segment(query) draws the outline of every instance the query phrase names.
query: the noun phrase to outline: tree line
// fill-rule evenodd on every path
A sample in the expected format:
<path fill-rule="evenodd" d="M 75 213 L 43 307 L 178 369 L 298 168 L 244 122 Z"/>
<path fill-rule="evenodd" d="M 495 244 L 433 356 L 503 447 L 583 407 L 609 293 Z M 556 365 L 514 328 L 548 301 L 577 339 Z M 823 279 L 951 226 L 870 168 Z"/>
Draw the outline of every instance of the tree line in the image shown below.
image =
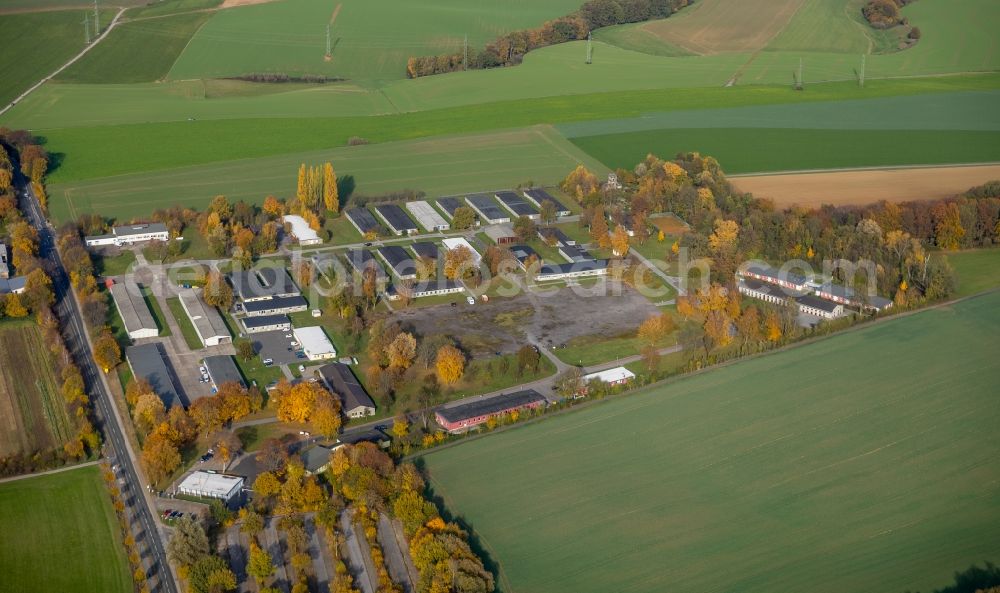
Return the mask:
<path fill-rule="evenodd" d="M 565 42 L 586 39 L 593 30 L 612 25 L 638 22 L 669 17 L 682 8 L 690 4 L 692 0 L 590 0 L 574 13 L 548 21 L 537 28 L 510 32 L 500 36 L 480 50 L 470 50 L 467 64 L 464 53 L 443 54 L 435 56 L 417 56 L 409 58 L 407 64 L 407 77 L 414 78 L 469 69 L 485 69 L 510 66 L 520 64 L 525 54 L 532 50 Z"/>

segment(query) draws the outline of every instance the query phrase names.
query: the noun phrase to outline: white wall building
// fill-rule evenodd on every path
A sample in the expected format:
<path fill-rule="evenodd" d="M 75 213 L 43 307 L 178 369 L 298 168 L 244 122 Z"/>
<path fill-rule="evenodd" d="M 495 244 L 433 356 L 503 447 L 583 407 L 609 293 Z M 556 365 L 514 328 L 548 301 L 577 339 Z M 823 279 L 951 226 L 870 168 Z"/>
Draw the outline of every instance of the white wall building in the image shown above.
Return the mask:
<path fill-rule="evenodd" d="M 611 385 L 621 385 L 629 382 L 635 379 L 635 374 L 624 367 L 617 367 L 605 370 L 585 375 L 581 378 L 585 385 L 595 379 L 599 380 L 604 383 Z"/>
<path fill-rule="evenodd" d="M 296 215 L 285 215 L 282 219 L 283 223 L 290 225 L 291 229 L 291 233 L 297 240 L 300 245 L 304 246 L 321 244 L 322 240 L 315 230 L 312 229 L 303 217 Z"/>
<path fill-rule="evenodd" d="M 202 471 L 195 471 L 188 475 L 178 486 L 178 491 L 184 494 L 208 498 L 218 499 L 228 502 L 240 494 L 244 484 L 244 478 L 240 477 Z"/>
<path fill-rule="evenodd" d="M 450 224 L 426 201 L 419 200 L 411 202 L 405 204 L 406 209 L 410 212 L 420 225 L 430 232 L 449 230 Z"/>
<path fill-rule="evenodd" d="M 232 343 L 232 338 L 224 321 L 218 311 L 203 301 L 201 289 L 184 289 L 179 294 L 179 299 L 182 307 L 190 319 L 195 330 L 202 342 L 206 346 L 215 346 L 225 343 Z"/>
<path fill-rule="evenodd" d="M 309 326 L 311 327 L 294 328 L 293 333 L 300 346 L 308 359 L 311 361 L 331 359 L 336 357 L 336 351 L 332 343 L 320 326 Z"/>
<path fill-rule="evenodd" d="M 132 340 L 157 337 L 159 333 L 158 327 L 147 305 L 139 287 L 133 280 L 126 279 L 121 282 L 117 282 L 110 287 L 111 294 L 128 335 Z"/>
<path fill-rule="evenodd" d="M 443 238 L 442 243 L 447 250 L 451 250 L 461 246 L 463 246 L 469 249 L 473 255 L 473 263 L 476 267 L 480 264 L 481 258 L 480 254 L 475 249 L 467 240 L 461 237 Z"/>
<path fill-rule="evenodd" d="M 152 241 L 169 241 L 169 233 L 164 223 L 142 223 L 131 225 L 114 227 L 110 234 L 85 237 L 85 245 L 90 246 L 107 246 L 111 245 L 122 246 Z"/>

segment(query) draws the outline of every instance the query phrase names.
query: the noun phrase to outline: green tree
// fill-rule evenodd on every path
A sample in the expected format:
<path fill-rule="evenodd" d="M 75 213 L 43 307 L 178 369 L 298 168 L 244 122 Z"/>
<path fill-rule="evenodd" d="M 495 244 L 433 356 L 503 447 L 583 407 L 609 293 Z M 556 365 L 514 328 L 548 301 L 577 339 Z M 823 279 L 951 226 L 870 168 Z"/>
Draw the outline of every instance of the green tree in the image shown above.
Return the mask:
<path fill-rule="evenodd" d="M 247 568 L 247 573 L 254 578 L 259 585 L 271 577 L 275 571 L 275 567 L 269 554 L 263 550 L 255 543 L 250 542 L 249 558 Z"/>
<path fill-rule="evenodd" d="M 464 230 L 471 228 L 475 224 L 476 216 L 471 207 L 465 206 L 460 206 L 455 211 L 451 225 L 453 229 Z"/>
<path fill-rule="evenodd" d="M 172 536 L 167 545 L 167 555 L 169 560 L 182 568 L 189 568 L 209 554 L 209 542 L 204 530 L 200 524 L 188 516 L 184 516 L 176 522 Z"/>
<path fill-rule="evenodd" d="M 225 593 L 235 590 L 237 585 L 235 575 L 224 560 L 218 556 L 210 555 L 201 558 L 192 565 L 188 572 L 189 593 Z"/>

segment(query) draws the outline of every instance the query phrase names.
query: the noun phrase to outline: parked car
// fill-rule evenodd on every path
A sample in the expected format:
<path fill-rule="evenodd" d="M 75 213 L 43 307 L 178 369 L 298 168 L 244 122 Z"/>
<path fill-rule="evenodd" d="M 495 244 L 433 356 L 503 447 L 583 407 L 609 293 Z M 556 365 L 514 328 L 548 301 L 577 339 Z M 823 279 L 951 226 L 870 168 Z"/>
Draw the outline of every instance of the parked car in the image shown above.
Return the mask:
<path fill-rule="evenodd" d="M 474 305 L 475 303 L 475 299 L 472 297 L 470 296 L 466 298 L 466 300 L 469 305 Z"/>
<path fill-rule="evenodd" d="M 273 363 L 273 359 L 269 358 L 267 358 L 263 360 L 263 365 L 266 366 L 271 366 Z"/>
<path fill-rule="evenodd" d="M 306 356 L 305 354 L 301 352 L 297 352 L 296 354 L 296 358 L 298 359 L 302 359 L 306 358 Z"/>
<path fill-rule="evenodd" d="M 161 513 L 161 517 L 165 519 L 173 513 L 173 509 L 166 509 Z"/>
<path fill-rule="evenodd" d="M 301 364 L 298 367 L 299 372 L 305 372 L 305 366 Z"/>
<path fill-rule="evenodd" d="M 290 334 L 285 334 L 284 338 L 293 338 L 293 334 L 289 333 Z"/>

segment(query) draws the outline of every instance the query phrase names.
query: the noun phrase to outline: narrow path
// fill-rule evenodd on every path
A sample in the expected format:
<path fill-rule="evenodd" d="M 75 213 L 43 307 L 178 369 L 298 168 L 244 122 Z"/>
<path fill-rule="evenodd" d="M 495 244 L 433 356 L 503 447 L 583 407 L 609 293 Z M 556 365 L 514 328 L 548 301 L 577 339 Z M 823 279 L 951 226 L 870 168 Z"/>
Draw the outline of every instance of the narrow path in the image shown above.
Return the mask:
<path fill-rule="evenodd" d="M 89 51 L 107 37 L 117 24 L 120 18 L 126 9 L 121 7 L 105 31 L 79 53 L 46 77 L 41 80 L 17 97 L 9 104 L 0 109 L 0 115 L 2 115 L 44 84 L 56 76 L 83 57 Z"/>
<path fill-rule="evenodd" d="M 668 275 L 657 267 L 640 253 L 636 250 L 633 249 L 628 252 L 641 262 L 645 266 L 667 283 L 676 291 L 679 296 L 686 296 L 686 291 L 681 287 L 680 278 Z"/>
<path fill-rule="evenodd" d="M 21 475 L 4 478 L 0 479 L 0 484 L 22 480 L 37 477 L 61 473 L 81 468 L 93 466 L 99 464 L 101 460 L 92 461 L 83 463 L 45 471 Z"/>

